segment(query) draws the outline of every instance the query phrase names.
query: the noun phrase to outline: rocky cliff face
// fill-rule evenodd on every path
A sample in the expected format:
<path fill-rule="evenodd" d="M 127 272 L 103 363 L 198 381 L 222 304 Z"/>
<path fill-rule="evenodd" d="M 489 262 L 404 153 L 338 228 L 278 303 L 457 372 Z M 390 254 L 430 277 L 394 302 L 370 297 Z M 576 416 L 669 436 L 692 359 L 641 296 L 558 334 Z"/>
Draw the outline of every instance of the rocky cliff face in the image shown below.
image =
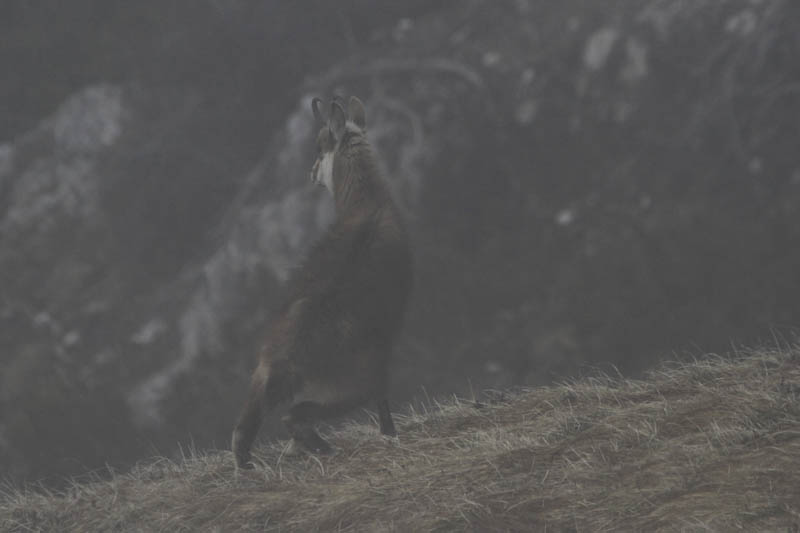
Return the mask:
<path fill-rule="evenodd" d="M 140 58 L 108 28 L 123 27 L 121 14 L 99 13 L 108 31 L 81 37 L 90 51 L 84 83 L 65 82 L 59 105 L 11 131 L 0 150 L 0 363 L 0 468 L 14 480 L 77 473 L 106 464 L 124 465 L 145 454 L 173 452 L 178 442 L 224 447 L 272 304 L 290 268 L 332 219 L 330 200 L 307 184 L 312 157 L 310 96 L 356 93 L 367 103 L 370 139 L 410 221 L 417 251 L 417 288 L 393 375 L 398 403 L 424 390 L 436 394 L 545 382 L 608 363 L 635 373 L 663 354 L 695 344 L 706 350 L 756 340 L 797 321 L 800 161 L 796 155 L 800 43 L 791 2 L 608 2 L 592 7 L 576 2 L 469 2 L 457 6 L 415 5 L 378 12 L 356 3 L 337 14 L 322 1 L 315 15 L 332 21 L 312 40 L 309 17 L 292 8 L 260 8 L 243 3 L 166 19 L 177 41 L 158 41 L 142 28 Z M 4 44 L 10 51 L 42 13 L 22 11 Z M 154 3 L 130 8 L 146 19 L 158 19 L 163 9 Z M 110 68 L 103 53 L 130 66 Z M 286 35 L 309 35 L 296 47 Z M 73 62 L 82 50 L 66 50 Z"/>

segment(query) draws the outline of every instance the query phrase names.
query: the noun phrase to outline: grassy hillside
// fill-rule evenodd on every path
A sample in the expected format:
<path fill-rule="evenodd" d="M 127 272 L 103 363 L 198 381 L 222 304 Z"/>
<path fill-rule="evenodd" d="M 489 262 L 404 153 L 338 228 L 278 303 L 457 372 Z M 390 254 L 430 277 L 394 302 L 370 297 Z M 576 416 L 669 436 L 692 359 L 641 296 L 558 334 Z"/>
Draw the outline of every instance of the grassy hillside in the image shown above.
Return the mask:
<path fill-rule="evenodd" d="M 321 458 L 289 454 L 283 441 L 256 450 L 262 465 L 253 471 L 235 473 L 230 453 L 193 454 L 178 464 L 158 459 L 107 481 L 76 485 L 62 494 L 6 490 L 0 504 L 0 530 L 5 531 L 160 531 L 223 531 L 246 530 L 289 531 L 607 531 L 628 530 L 797 531 L 800 527 L 800 347 L 778 351 L 760 351 L 731 358 L 711 357 L 688 364 L 672 364 L 651 373 L 643 382 L 600 377 L 552 387 L 491 395 L 481 402 L 457 400 L 401 418 L 397 441 L 380 437 L 374 426 L 350 424 L 329 433 L 338 450 L 334 456 Z"/>

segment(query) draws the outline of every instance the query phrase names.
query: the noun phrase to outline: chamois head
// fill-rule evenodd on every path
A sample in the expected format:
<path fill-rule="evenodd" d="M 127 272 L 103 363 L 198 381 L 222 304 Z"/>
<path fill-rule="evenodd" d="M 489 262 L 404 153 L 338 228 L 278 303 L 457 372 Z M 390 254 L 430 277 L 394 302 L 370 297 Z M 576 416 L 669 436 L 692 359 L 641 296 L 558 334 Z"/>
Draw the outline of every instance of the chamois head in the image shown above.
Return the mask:
<path fill-rule="evenodd" d="M 342 99 L 336 98 L 331 102 L 329 115 L 325 118 L 322 108 L 322 101 L 318 98 L 312 99 L 312 110 L 317 123 L 320 127 L 317 139 L 318 155 L 310 174 L 311 181 L 315 184 L 324 186 L 334 195 L 337 187 L 334 175 L 337 160 L 351 147 L 363 144 L 366 129 L 364 104 L 355 96 L 350 98 L 346 113 Z"/>

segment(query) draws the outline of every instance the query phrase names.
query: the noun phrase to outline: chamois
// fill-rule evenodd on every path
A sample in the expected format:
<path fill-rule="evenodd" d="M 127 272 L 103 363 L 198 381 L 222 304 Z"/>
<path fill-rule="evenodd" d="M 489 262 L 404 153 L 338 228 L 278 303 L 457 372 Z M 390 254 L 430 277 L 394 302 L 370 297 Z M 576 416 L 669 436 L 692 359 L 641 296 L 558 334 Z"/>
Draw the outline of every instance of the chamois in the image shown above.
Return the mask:
<path fill-rule="evenodd" d="M 312 453 L 331 453 L 331 447 L 314 429 L 317 422 L 342 414 L 369 401 L 376 401 L 381 433 L 394 436 L 396 432 L 386 397 L 389 361 L 393 343 L 401 324 L 412 283 L 412 256 L 402 216 L 380 174 L 371 148 L 367 140 L 364 104 L 357 98 L 351 96 L 345 113 L 342 99 L 331 102 L 329 117 L 324 118 L 320 99 L 314 98 L 310 107 L 320 128 L 317 138 L 318 157 L 310 173 L 311 181 L 328 189 L 334 197 L 336 217 L 330 228 L 312 248 L 304 262 L 290 276 L 285 303 L 269 332 L 252 377 L 250 393 L 232 436 L 232 447 L 238 468 L 251 468 L 251 447 L 262 421 L 263 414 L 283 402 L 292 402 L 283 421 L 293 441 Z"/>

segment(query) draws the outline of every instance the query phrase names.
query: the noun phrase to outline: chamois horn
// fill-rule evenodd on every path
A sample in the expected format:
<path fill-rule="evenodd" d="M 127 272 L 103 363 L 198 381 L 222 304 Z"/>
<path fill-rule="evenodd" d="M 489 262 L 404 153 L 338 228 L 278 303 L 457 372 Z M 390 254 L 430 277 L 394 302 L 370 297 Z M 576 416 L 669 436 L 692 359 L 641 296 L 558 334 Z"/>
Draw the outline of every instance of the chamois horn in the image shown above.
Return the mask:
<path fill-rule="evenodd" d="M 326 121 L 325 117 L 322 111 L 322 101 L 320 98 L 314 97 L 311 104 L 312 109 L 315 119 L 318 124 L 324 124 Z"/>

